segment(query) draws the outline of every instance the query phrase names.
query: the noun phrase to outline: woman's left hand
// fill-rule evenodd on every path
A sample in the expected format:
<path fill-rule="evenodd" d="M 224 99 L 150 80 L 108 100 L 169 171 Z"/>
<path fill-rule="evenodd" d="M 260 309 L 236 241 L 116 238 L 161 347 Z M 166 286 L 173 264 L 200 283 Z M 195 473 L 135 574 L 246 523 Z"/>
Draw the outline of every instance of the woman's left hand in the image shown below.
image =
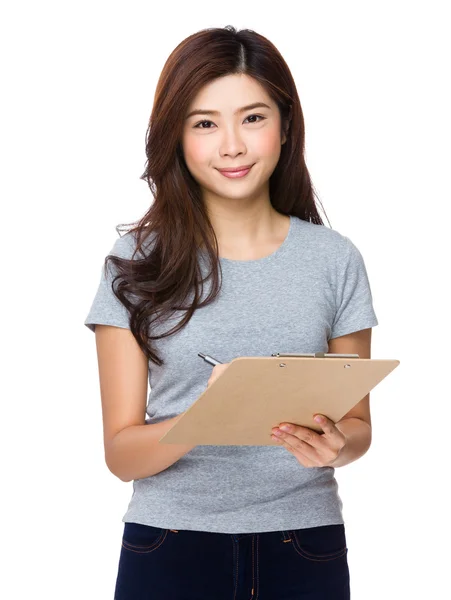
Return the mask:
<path fill-rule="evenodd" d="M 281 436 L 273 435 L 278 428 L 273 428 L 271 439 L 276 440 L 295 456 L 299 463 L 305 467 L 321 467 L 330 466 L 337 458 L 346 443 L 346 437 L 336 426 L 334 422 L 328 418 L 322 415 L 315 415 L 321 419 L 318 423 L 325 433 L 319 433 L 309 428 L 289 423 L 281 423 L 279 428 Z M 280 430 L 285 424 L 290 429 L 286 431 Z"/>

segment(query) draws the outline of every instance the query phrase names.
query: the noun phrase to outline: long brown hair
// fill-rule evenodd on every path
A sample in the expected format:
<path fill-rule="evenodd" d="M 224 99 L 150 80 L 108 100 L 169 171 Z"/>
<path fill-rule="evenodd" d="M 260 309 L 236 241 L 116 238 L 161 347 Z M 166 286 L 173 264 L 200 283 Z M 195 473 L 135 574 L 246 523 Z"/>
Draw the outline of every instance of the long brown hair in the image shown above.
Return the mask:
<path fill-rule="evenodd" d="M 270 203 L 280 214 L 296 216 L 304 220 L 323 225 L 315 203 L 316 196 L 304 158 L 305 131 L 302 108 L 290 70 L 276 47 L 266 38 L 250 29 L 237 30 L 232 25 L 221 28 L 206 28 L 188 37 L 177 46 L 166 61 L 158 82 L 146 136 L 146 168 L 140 179 L 146 180 L 155 200 L 148 211 L 129 232 L 135 235 L 136 247 L 130 260 L 110 254 L 105 259 L 105 270 L 110 260 L 117 271 L 112 283 L 114 293 L 130 312 L 130 330 L 149 360 L 160 366 L 164 364 L 150 341 L 174 334 L 186 325 L 196 309 L 213 302 L 221 288 L 222 276 L 215 233 L 202 200 L 200 187 L 187 168 L 181 146 L 184 118 L 190 103 L 204 85 L 219 77 L 235 74 L 246 74 L 262 85 L 279 108 L 282 126 L 287 134 L 287 141 L 282 145 L 280 158 L 269 182 Z M 196 253 L 200 245 L 206 248 L 211 267 L 208 277 L 213 276 L 210 294 L 201 302 L 203 283 Z M 170 316 L 177 309 L 186 313 L 176 326 L 160 335 L 152 335 L 152 325 Z M 150 253 L 141 252 L 149 237 L 153 240 Z M 181 305 L 192 292 L 192 303 L 186 307 Z M 135 259 L 138 252 L 145 258 Z M 134 302 L 127 296 L 133 294 Z"/>

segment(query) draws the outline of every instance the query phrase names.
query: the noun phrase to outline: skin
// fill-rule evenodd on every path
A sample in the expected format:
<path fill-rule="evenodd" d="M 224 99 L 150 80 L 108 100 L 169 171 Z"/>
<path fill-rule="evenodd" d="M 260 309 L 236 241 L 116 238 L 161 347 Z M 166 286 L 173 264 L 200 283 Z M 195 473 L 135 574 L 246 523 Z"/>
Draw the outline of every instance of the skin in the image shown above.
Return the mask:
<path fill-rule="evenodd" d="M 279 214 L 271 205 L 269 193 L 269 179 L 279 160 L 282 145 L 286 142 L 288 123 L 282 123 L 279 109 L 261 85 L 249 76 L 240 74 L 222 77 L 211 82 L 201 89 L 188 108 L 183 128 L 182 149 L 187 167 L 200 186 L 203 200 L 218 241 L 219 256 L 235 260 L 253 260 L 269 255 L 279 247 L 289 231 L 289 216 Z M 325 415 L 318 415 L 323 434 L 292 423 L 281 423 L 279 428 L 274 428 L 271 438 L 286 448 L 305 467 L 343 466 L 357 459 L 367 451 L 371 442 L 371 424 L 368 394 L 336 424 Z M 370 358 L 371 328 L 329 340 L 329 353 L 356 353 L 362 358 Z M 227 179 L 216 169 L 240 166 L 254 164 L 248 175 L 241 179 Z M 230 363 L 224 363 L 213 368 L 207 387 L 222 374 Z M 267 108 L 257 107 L 238 113 L 238 109 L 257 102 L 268 104 Z M 188 117 L 189 113 L 197 109 L 218 111 L 215 115 L 196 114 Z M 291 427 L 290 431 L 282 431 L 281 426 Z"/>
<path fill-rule="evenodd" d="M 288 233 L 289 217 L 278 213 L 271 205 L 269 193 L 269 179 L 278 162 L 286 136 L 282 131 L 281 117 L 277 105 L 258 82 L 246 75 L 230 75 L 213 81 L 203 87 L 188 107 L 187 115 L 194 109 L 217 110 L 221 115 L 194 115 L 185 120 L 182 139 L 182 149 L 187 167 L 200 186 L 204 203 L 218 240 L 219 253 L 221 257 L 242 260 L 254 259 L 272 253 L 282 242 Z M 254 163 L 250 173 L 244 179 L 227 179 L 216 169 L 240 166 Z M 259 107 L 234 115 L 235 110 L 256 102 L 264 102 L 269 108 Z"/>

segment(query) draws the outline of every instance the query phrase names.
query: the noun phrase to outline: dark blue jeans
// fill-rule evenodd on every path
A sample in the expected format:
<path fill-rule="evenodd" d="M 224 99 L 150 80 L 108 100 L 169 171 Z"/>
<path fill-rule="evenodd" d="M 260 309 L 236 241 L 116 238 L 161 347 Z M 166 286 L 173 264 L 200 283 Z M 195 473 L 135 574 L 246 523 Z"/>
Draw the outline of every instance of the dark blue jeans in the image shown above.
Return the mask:
<path fill-rule="evenodd" d="M 350 600 L 350 581 L 347 557 L 347 549 L 344 525 L 332 525 L 294 530 L 236 534 L 164 529 L 135 523 L 124 523 L 124 528 L 118 568 L 114 600 Z"/>

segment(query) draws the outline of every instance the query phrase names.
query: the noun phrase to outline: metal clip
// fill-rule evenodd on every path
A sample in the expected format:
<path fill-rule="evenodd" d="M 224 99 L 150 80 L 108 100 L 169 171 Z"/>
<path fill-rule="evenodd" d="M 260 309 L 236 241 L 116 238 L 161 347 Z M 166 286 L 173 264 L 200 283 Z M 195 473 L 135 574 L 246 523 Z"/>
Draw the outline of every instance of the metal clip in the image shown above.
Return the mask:
<path fill-rule="evenodd" d="M 318 352 L 314 353 L 272 353 L 271 356 L 274 357 L 303 357 L 324 358 L 359 358 L 359 354 L 347 354 L 331 353 Z"/>

